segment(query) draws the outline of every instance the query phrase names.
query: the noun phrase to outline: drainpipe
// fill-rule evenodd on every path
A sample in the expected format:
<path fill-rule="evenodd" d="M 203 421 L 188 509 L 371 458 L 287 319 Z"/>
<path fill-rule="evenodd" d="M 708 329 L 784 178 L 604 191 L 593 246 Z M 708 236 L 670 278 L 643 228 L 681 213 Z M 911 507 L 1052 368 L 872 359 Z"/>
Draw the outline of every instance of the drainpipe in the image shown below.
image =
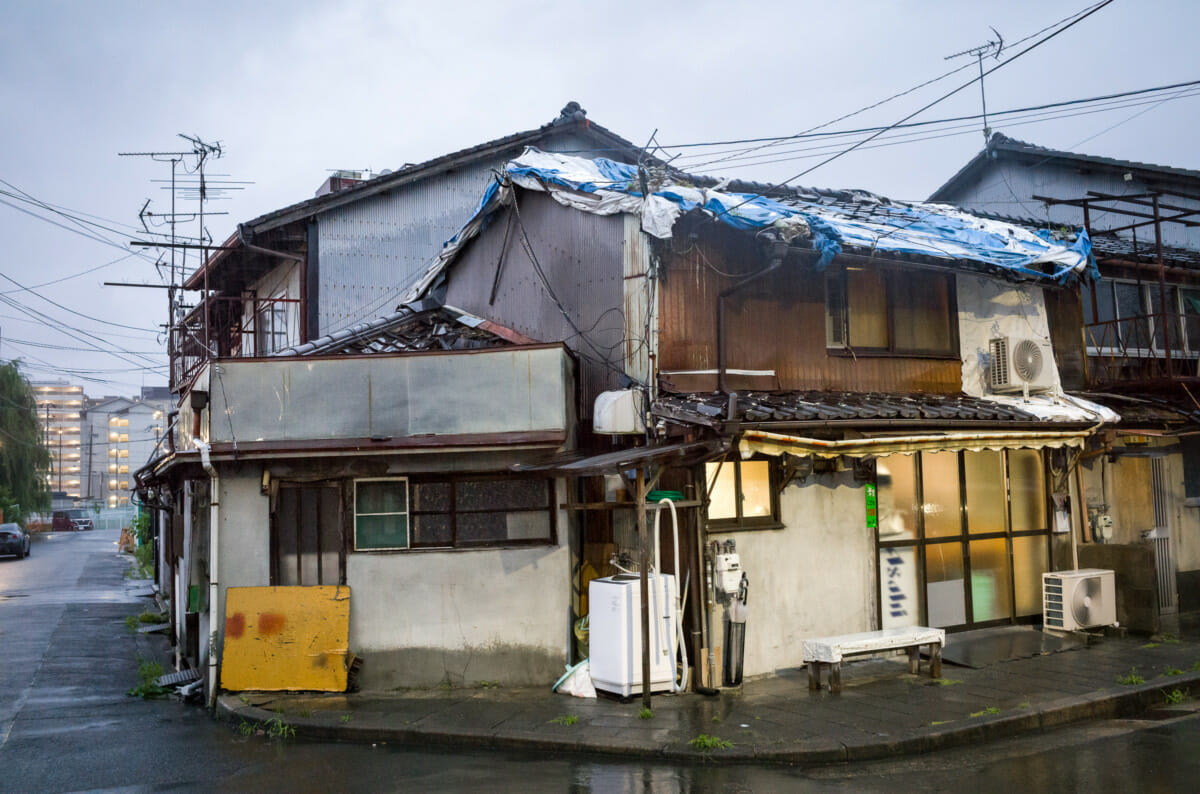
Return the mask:
<path fill-rule="evenodd" d="M 716 332 L 717 336 L 718 388 L 723 393 L 728 393 L 726 378 L 725 323 L 725 299 L 747 285 L 777 270 L 782 264 L 787 253 L 789 245 L 787 241 L 773 236 L 769 238 L 768 251 L 770 257 L 769 264 L 763 269 L 735 283 L 720 293 L 717 299 L 717 316 Z"/>
<path fill-rule="evenodd" d="M 219 475 L 211 463 L 209 444 L 198 439 L 193 440 L 201 455 L 202 466 L 210 477 L 210 518 L 209 523 L 210 539 L 209 592 L 209 614 L 208 689 L 208 708 L 215 707 L 217 688 L 217 652 L 219 629 L 218 601 L 219 595 L 218 581 L 219 499 Z"/>

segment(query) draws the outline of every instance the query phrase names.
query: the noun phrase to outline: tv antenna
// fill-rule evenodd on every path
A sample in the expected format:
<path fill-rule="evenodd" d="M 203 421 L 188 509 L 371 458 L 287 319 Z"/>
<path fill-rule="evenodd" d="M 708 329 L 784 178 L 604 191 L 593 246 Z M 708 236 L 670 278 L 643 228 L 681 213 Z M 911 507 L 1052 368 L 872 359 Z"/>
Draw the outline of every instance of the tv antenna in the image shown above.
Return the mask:
<path fill-rule="evenodd" d="M 993 27 L 989 26 L 997 38 L 978 46 L 946 56 L 945 60 L 966 56 L 976 57 L 979 69 L 979 79 L 981 95 L 983 126 L 983 133 L 986 143 L 992 133 L 988 124 L 986 106 L 986 97 L 984 85 L 984 70 L 982 64 L 984 58 L 990 56 L 998 60 L 1004 46 L 1003 36 Z"/>

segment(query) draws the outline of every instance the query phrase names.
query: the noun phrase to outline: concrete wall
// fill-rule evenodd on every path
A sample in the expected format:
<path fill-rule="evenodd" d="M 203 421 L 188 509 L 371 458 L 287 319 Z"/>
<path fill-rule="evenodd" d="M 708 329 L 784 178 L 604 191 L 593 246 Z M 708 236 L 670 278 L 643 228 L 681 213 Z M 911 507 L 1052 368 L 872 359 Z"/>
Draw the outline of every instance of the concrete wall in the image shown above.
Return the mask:
<path fill-rule="evenodd" d="M 559 545 L 527 548 L 381 554 L 351 553 L 347 562 L 347 580 L 351 590 L 350 633 L 351 649 L 365 660 L 359 681 L 364 689 L 381 690 L 408 687 L 459 686 L 494 680 L 507 685 L 549 686 L 559 677 L 568 658 L 570 576 L 565 519 L 560 520 Z"/>
<path fill-rule="evenodd" d="M 224 608 L 226 591 L 230 587 L 263 586 L 270 584 L 269 519 L 269 499 L 261 492 L 262 470 L 261 465 L 249 463 L 221 468 L 218 539 L 219 546 L 218 565 L 219 602 L 214 613 L 218 622 L 221 643 L 224 639 Z M 201 637 L 202 646 L 207 640 L 207 634 Z M 205 521 L 205 533 L 209 529 Z"/>
<path fill-rule="evenodd" d="M 864 492 L 850 471 L 812 476 L 802 485 L 789 485 L 781 494 L 781 517 L 784 529 L 709 534 L 709 540 L 734 539 L 750 584 L 744 674 L 750 677 L 802 665 L 802 642 L 805 638 L 875 629 L 877 593 L 875 567 L 874 530 L 867 529 Z M 718 643 L 722 645 L 723 615 L 713 616 Z"/>
<path fill-rule="evenodd" d="M 1161 627 L 1155 581 L 1154 549 L 1150 544 L 1083 544 L 1079 550 L 1080 568 L 1095 568 L 1115 571 L 1116 611 L 1119 624 L 1132 631 L 1150 634 L 1158 632 Z"/>
<path fill-rule="evenodd" d="M 570 591 L 568 516 L 561 510 L 557 517 L 558 544 L 523 548 L 385 553 L 348 552 L 346 581 L 351 590 L 350 649 L 365 660 L 359 682 L 364 689 L 383 690 L 404 687 L 431 687 L 447 682 L 455 686 L 492 680 L 508 685 L 548 686 L 558 678 L 568 658 Z M 222 470 L 220 513 L 219 602 L 214 613 L 222 626 L 227 588 L 270 584 L 269 501 L 261 491 L 262 465 L 244 464 Z M 555 499 L 565 501 L 565 487 L 560 483 Z"/>

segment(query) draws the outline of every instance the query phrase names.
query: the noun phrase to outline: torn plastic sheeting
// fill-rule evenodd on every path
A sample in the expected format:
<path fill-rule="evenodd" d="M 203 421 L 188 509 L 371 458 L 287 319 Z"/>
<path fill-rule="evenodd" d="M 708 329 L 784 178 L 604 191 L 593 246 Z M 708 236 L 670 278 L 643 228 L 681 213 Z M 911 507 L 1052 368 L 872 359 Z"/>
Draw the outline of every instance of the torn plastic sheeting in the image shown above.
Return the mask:
<path fill-rule="evenodd" d="M 590 159 L 546 152 L 528 146 L 522 155 L 506 164 L 505 173 L 512 183 L 493 182 L 484 192 L 477 210 L 459 232 L 445 244 L 438 258 L 400 302 L 410 303 L 436 284 L 445 268 L 467 242 L 479 234 L 495 211 L 512 201 L 512 185 L 546 193 L 562 205 L 597 215 L 638 214 L 643 232 L 660 239 L 670 239 L 679 216 L 699 208 L 724 225 L 743 230 L 783 227 L 789 240 L 802 225 L 811 233 L 813 247 L 820 253 L 816 268 L 824 270 L 845 247 L 946 259 L 973 261 L 1000 269 L 1013 276 L 1066 283 L 1081 277 L 1098 276 L 1087 231 L 1080 229 L 1073 244 L 1056 243 L 1047 232 L 1034 232 L 1016 225 L 980 218 L 945 205 L 887 203 L 888 214 L 869 220 L 853 218 L 854 211 L 819 203 L 796 200 L 787 204 L 758 194 L 732 193 L 674 183 L 662 186 L 643 197 L 637 167 L 603 158 Z M 1034 268 L 1040 264 L 1055 267 L 1050 274 Z"/>
<path fill-rule="evenodd" d="M 1057 243 L 1045 232 L 1038 233 L 1012 224 L 981 218 L 945 205 L 888 203 L 888 215 L 866 221 L 853 218 L 853 213 L 832 205 L 800 201 L 785 203 L 756 194 L 729 193 L 671 183 L 651 195 L 668 200 L 678 207 L 674 217 L 700 207 L 723 223 L 739 229 L 765 228 L 790 217 L 802 217 L 814 231 L 814 246 L 823 253 L 817 267 L 824 267 L 843 246 L 952 259 L 966 259 L 994 265 L 1034 279 L 1050 278 L 1062 282 L 1087 273 L 1094 276 L 1090 240 L 1082 229 L 1073 244 Z M 632 212 L 644 207 L 636 167 L 600 158 L 593 160 L 544 152 L 530 147 L 505 169 L 522 186 L 554 192 L 552 186 L 593 194 L 616 193 L 638 198 L 639 203 L 622 205 Z M 659 222 L 649 227 L 643 218 L 643 229 L 657 237 L 669 236 Z M 1052 275 L 1031 268 L 1035 265 L 1055 265 Z"/>

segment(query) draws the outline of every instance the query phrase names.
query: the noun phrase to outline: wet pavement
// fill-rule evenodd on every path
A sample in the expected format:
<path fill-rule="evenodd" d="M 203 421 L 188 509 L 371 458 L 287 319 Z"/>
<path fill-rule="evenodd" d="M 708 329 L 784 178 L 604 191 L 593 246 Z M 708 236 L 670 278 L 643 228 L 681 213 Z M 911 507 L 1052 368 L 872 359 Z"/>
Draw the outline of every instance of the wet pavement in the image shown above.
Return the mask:
<path fill-rule="evenodd" d="M 1130 716 L 1162 704 L 1172 691 L 1200 690 L 1200 643 L 1187 638 L 1154 642 L 1142 637 L 1103 637 L 1079 649 L 994 664 L 978 669 L 945 665 L 942 679 L 910 675 L 902 660 L 871 660 L 844 665 L 842 694 L 808 691 L 806 672 L 799 669 L 749 682 L 714 699 L 691 694 L 653 696 L 653 716 L 642 720 L 640 699 L 628 705 L 605 699 L 580 699 L 538 690 L 474 689 L 338 695 L 257 693 L 223 694 L 219 710 L 236 723 L 283 718 L 303 737 L 349 741 L 411 743 L 595 753 L 687 760 L 807 763 L 865 759 L 923 752 L 1046 729 L 1080 720 Z M 716 738 L 720 747 L 696 747 L 700 735 Z"/>
<path fill-rule="evenodd" d="M 150 604 L 122 575 L 128 559 L 115 554 L 116 533 L 95 532 L 40 539 L 29 561 L 0 561 L 0 791 L 151 790 L 325 791 L 329 790 L 868 791 L 959 788 L 967 780 L 973 789 L 1195 791 L 1200 777 L 1200 719 L 1194 699 L 1168 708 L 1155 705 L 1174 689 L 1200 691 L 1191 667 L 1200 657 L 1197 643 L 1110 638 L 1080 650 L 993 665 L 977 670 L 946 665 L 944 685 L 909 676 L 900 664 L 879 661 L 848 666 L 843 695 L 810 694 L 800 673 L 755 682 L 717 699 L 654 696 L 655 717 L 639 721 L 637 704 L 581 700 L 539 691 L 487 690 L 392 693 L 386 696 L 252 698 L 264 715 L 296 728 L 297 738 L 281 742 L 242 728 L 240 715 L 230 726 L 176 700 L 144 701 L 124 694 L 135 682 L 139 659 L 166 659 L 166 640 L 129 631 L 124 621 Z M 914 749 L 904 739 L 948 730 L 971 744 L 935 752 L 857 761 L 868 748 Z M 857 760 L 831 763 L 744 763 L 755 755 L 774 761 L 820 760 L 797 753 L 818 741 L 843 743 L 831 755 Z M 703 732 L 733 746 L 701 753 L 686 743 Z M 1140 686 L 1115 683 L 1134 666 L 1147 682 Z M 1112 711 L 1129 711 L 1123 719 L 1084 719 Z M 1066 727 L 1052 727 L 1066 717 L 1083 719 Z M 336 734 L 338 742 L 303 738 Z M 640 757 L 620 756 L 632 744 Z"/>

